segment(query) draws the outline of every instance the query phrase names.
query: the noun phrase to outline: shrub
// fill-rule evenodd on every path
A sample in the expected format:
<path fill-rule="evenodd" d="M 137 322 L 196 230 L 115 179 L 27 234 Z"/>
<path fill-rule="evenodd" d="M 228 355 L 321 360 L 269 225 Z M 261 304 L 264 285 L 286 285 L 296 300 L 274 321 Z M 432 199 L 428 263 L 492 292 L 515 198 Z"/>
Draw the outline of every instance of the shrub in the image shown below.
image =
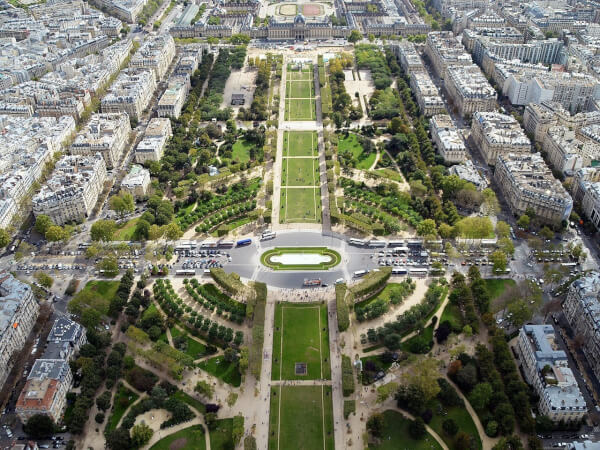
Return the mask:
<path fill-rule="evenodd" d="M 350 396 L 355 390 L 355 385 L 354 376 L 351 359 L 347 355 L 342 355 L 342 387 L 344 396 Z"/>
<path fill-rule="evenodd" d="M 338 330 L 342 332 L 348 329 L 350 323 L 349 318 L 349 309 L 345 299 L 347 290 L 347 287 L 345 283 L 341 284 L 336 284 L 335 287 L 336 301 L 336 305 L 338 324 Z"/>

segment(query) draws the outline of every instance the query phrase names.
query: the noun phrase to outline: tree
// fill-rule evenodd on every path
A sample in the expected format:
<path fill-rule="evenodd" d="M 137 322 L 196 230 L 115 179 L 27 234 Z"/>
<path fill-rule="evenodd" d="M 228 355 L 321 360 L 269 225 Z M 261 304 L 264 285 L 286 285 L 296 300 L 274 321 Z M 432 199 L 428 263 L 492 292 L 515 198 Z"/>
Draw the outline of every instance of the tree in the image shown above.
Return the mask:
<path fill-rule="evenodd" d="M 106 445 L 112 450 L 130 450 L 132 447 L 132 442 L 130 436 L 129 430 L 122 427 L 110 431 L 106 437 Z"/>
<path fill-rule="evenodd" d="M 165 226 L 164 233 L 165 237 L 169 240 L 176 240 L 180 238 L 183 234 L 183 233 L 180 228 L 175 222 L 172 222 Z"/>
<path fill-rule="evenodd" d="M 194 386 L 194 391 L 208 398 L 208 399 L 212 399 L 214 393 L 214 389 L 212 385 L 209 383 L 205 381 L 198 381 L 195 387 Z"/>
<path fill-rule="evenodd" d="M 8 232 L 5 230 L 0 228 L 0 248 L 4 248 L 5 247 L 9 244 L 10 240 L 10 236 Z"/>
<path fill-rule="evenodd" d="M 366 425 L 368 430 L 372 435 L 376 437 L 380 437 L 383 430 L 384 424 L 384 420 L 383 415 L 378 413 L 379 414 L 373 414 L 368 420 Z"/>
<path fill-rule="evenodd" d="M 105 257 L 99 261 L 96 267 L 99 271 L 103 271 L 104 276 L 109 277 L 114 277 L 118 275 L 119 271 L 118 262 L 115 256 L 110 255 Z"/>
<path fill-rule="evenodd" d="M 42 214 L 41 214 L 36 217 L 36 220 L 34 228 L 39 234 L 44 235 L 45 235 L 47 230 L 49 227 L 54 225 L 54 223 L 50 217 L 46 215 Z"/>
<path fill-rule="evenodd" d="M 42 414 L 36 414 L 31 416 L 27 422 L 23 427 L 23 431 L 29 436 L 35 439 L 39 439 L 46 438 L 50 436 L 54 433 L 55 429 L 55 425 L 53 421 L 49 416 Z"/>
<path fill-rule="evenodd" d="M 104 241 L 106 242 L 112 240 L 113 235 L 117 228 L 116 223 L 112 220 L 97 220 L 92 226 L 90 231 L 92 240 L 95 241 Z"/>
<path fill-rule="evenodd" d="M 524 214 L 518 219 L 517 224 L 518 226 L 524 229 L 528 229 L 530 224 L 530 218 L 528 215 Z"/>
<path fill-rule="evenodd" d="M 69 233 L 63 227 L 55 225 L 51 225 L 53 226 L 48 227 L 45 234 L 45 238 L 50 242 L 56 242 L 68 239 Z"/>
<path fill-rule="evenodd" d="M 211 413 L 206 413 L 204 416 L 205 422 L 209 430 L 213 430 L 216 428 L 217 424 L 217 414 L 213 412 L 209 412 Z"/>
<path fill-rule="evenodd" d="M 503 272 L 506 270 L 507 262 L 507 257 L 505 253 L 501 250 L 497 250 L 490 255 L 490 259 L 493 263 L 493 272 Z"/>
<path fill-rule="evenodd" d="M 505 254 L 509 255 L 513 255 L 515 250 L 514 244 L 513 243 L 511 239 L 506 237 L 501 237 L 503 238 L 498 239 L 497 244 L 500 250 L 504 252 Z"/>
<path fill-rule="evenodd" d="M 539 235 L 543 237 L 546 239 L 550 239 L 554 238 L 555 233 L 547 226 L 544 226 L 540 231 Z"/>
<path fill-rule="evenodd" d="M 445 433 L 449 436 L 454 436 L 459 431 L 459 427 L 453 419 L 449 418 L 449 419 L 444 420 L 442 424 L 442 427 Z"/>
<path fill-rule="evenodd" d="M 527 321 L 531 318 L 532 313 L 527 304 L 524 300 L 520 299 L 514 301 L 508 305 L 508 312 L 512 315 L 510 319 L 511 323 L 516 327 L 519 328 Z"/>
<path fill-rule="evenodd" d="M 420 440 L 425 436 L 426 432 L 425 424 L 422 418 L 418 416 L 418 418 L 410 423 L 409 428 L 409 433 L 413 439 Z"/>
<path fill-rule="evenodd" d="M 354 29 L 352 31 L 347 39 L 349 42 L 354 43 L 355 43 L 361 40 L 363 37 L 362 35 L 358 30 Z"/>
<path fill-rule="evenodd" d="M 492 396 L 493 392 L 492 386 L 489 383 L 485 382 L 484 383 L 480 383 L 475 386 L 469 395 L 469 401 L 473 407 L 477 410 L 481 410 L 485 409 L 489 402 Z"/>
<path fill-rule="evenodd" d="M 153 224 L 149 227 L 147 239 L 152 240 L 160 239 L 164 234 L 164 227 L 154 224 Z"/>
<path fill-rule="evenodd" d="M 506 238 L 510 237 L 510 225 L 503 221 L 498 221 L 496 225 L 496 233 L 499 239 L 500 238 Z"/>
<path fill-rule="evenodd" d="M 135 204 L 133 196 L 129 192 L 122 191 L 118 194 L 110 197 L 109 202 L 110 208 L 116 212 L 121 217 L 128 213 L 132 213 L 135 208 Z"/>
<path fill-rule="evenodd" d="M 134 425 L 131 430 L 131 441 L 135 448 L 142 447 L 149 442 L 153 435 L 153 431 L 148 425 L 144 423 L 139 423 L 141 424 Z"/>
<path fill-rule="evenodd" d="M 439 393 L 440 389 L 437 379 L 439 375 L 438 369 L 439 363 L 438 361 L 432 358 L 425 358 L 418 363 L 414 370 L 409 373 L 405 373 L 403 376 L 404 381 L 408 384 L 418 386 L 422 391 L 425 397 L 425 403 L 435 397 Z"/>
<path fill-rule="evenodd" d="M 34 276 L 38 283 L 42 286 L 46 288 L 51 288 L 54 282 L 54 280 L 51 276 L 44 272 L 38 271 L 34 273 Z"/>
<path fill-rule="evenodd" d="M 101 395 L 96 398 L 96 404 L 99 410 L 104 411 L 108 410 L 110 408 L 111 398 L 112 396 L 110 391 L 104 391 Z"/>
<path fill-rule="evenodd" d="M 496 215 L 500 211 L 500 207 L 495 193 L 491 188 L 487 188 L 482 191 L 485 206 L 489 214 Z"/>
<path fill-rule="evenodd" d="M 398 383 L 391 382 L 377 387 L 377 403 L 382 403 L 394 393 L 396 393 L 399 387 Z"/>
<path fill-rule="evenodd" d="M 420 236 L 435 237 L 437 234 L 437 229 L 435 221 L 432 219 L 426 219 L 417 225 L 417 234 Z"/>
<path fill-rule="evenodd" d="M 99 424 L 103 423 L 105 418 L 105 414 L 102 412 L 98 412 L 95 416 L 95 422 Z"/>
<path fill-rule="evenodd" d="M 224 352 L 224 360 L 230 363 L 236 361 L 238 356 L 237 352 L 234 348 L 228 347 Z"/>

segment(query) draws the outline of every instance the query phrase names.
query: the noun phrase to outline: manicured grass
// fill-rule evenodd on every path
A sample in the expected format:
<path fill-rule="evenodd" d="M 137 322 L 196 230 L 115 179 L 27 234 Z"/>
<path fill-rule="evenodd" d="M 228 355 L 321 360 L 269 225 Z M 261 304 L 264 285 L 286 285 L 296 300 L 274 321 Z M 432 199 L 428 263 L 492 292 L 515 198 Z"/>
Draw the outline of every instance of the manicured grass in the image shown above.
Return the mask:
<path fill-rule="evenodd" d="M 413 343 L 418 341 L 431 342 L 433 339 L 433 326 L 431 325 L 424 329 L 421 333 L 414 336 L 408 339 L 401 344 L 401 349 L 406 352 L 411 353 L 411 350 Z M 413 353 L 424 353 L 423 351 L 419 350 Z"/>
<path fill-rule="evenodd" d="M 443 432 L 442 424 L 445 419 L 453 419 L 458 426 L 459 430 L 474 436 L 477 449 L 482 449 L 482 443 L 473 420 L 466 409 L 461 407 L 443 408 L 447 413 L 447 415 L 443 415 L 437 414 L 439 402 L 435 400 L 430 410 L 434 411 L 434 415 L 429 425 L 444 441 L 450 449 L 461 450 L 454 445 L 454 439 Z"/>
<path fill-rule="evenodd" d="M 112 405 L 112 410 L 107 422 L 106 430 L 112 430 L 116 428 L 121 418 L 129 406 L 137 400 L 138 395 L 121 384 L 115 395 Z"/>
<path fill-rule="evenodd" d="M 286 99 L 285 110 L 285 120 L 292 121 L 310 121 L 315 119 L 315 100 L 306 98 L 307 99 Z"/>
<path fill-rule="evenodd" d="M 219 356 L 203 361 L 197 365 L 199 368 L 220 379 L 226 383 L 238 388 L 241 383 L 241 374 L 240 374 L 237 362 L 233 363 L 228 363 L 223 356 Z"/>
<path fill-rule="evenodd" d="M 284 386 L 282 387 L 273 387 L 271 393 L 271 410 L 269 440 L 269 449 L 275 450 L 282 449 L 314 450 L 320 449 L 334 450 L 331 386 Z"/>
<path fill-rule="evenodd" d="M 388 179 L 402 183 L 404 182 L 404 179 L 401 174 L 392 169 L 386 168 L 380 168 L 375 170 L 376 173 Z"/>
<path fill-rule="evenodd" d="M 171 396 L 178 399 L 182 401 L 198 411 L 199 413 L 203 414 L 206 409 L 204 404 L 200 401 L 192 397 L 186 393 L 180 390 L 178 390 Z"/>
<path fill-rule="evenodd" d="M 370 169 L 374 162 L 376 157 L 376 152 L 372 152 L 367 155 L 363 155 L 363 147 L 358 141 L 357 135 L 353 133 L 349 133 L 348 136 L 341 136 L 338 143 L 338 151 L 340 152 L 351 151 L 357 162 L 356 168 L 365 170 Z"/>
<path fill-rule="evenodd" d="M 284 158 L 282 162 L 282 186 L 318 186 L 320 177 L 319 172 L 319 162 L 318 158 Z"/>
<path fill-rule="evenodd" d="M 288 80 L 286 84 L 286 98 L 310 98 L 314 97 L 314 84 L 312 80 Z"/>
<path fill-rule="evenodd" d="M 69 303 L 69 307 L 75 312 L 83 311 L 88 306 L 98 311 L 105 316 L 108 312 L 109 304 L 116 294 L 117 289 L 120 281 L 94 280 L 88 282 L 82 290 L 74 296 L 74 297 Z"/>
<path fill-rule="evenodd" d="M 395 450 L 402 449 L 419 450 L 442 449 L 439 444 L 428 432 L 422 440 L 416 440 L 411 437 L 409 431 L 410 421 L 397 411 L 391 410 L 383 411 L 384 425 L 381 437 L 378 444 L 369 444 L 368 449 L 385 450 Z"/>
<path fill-rule="evenodd" d="M 233 427 L 233 418 L 227 418 L 225 419 L 221 419 L 217 421 L 216 429 L 209 432 L 210 438 L 210 444 L 211 450 L 226 450 L 234 448 L 232 433 Z"/>
<path fill-rule="evenodd" d="M 453 330 L 457 330 L 462 329 L 462 315 L 458 306 L 454 305 L 449 302 L 442 313 L 441 317 L 439 322 L 442 323 L 446 321 L 450 322 L 451 326 Z"/>
<path fill-rule="evenodd" d="M 501 296 L 508 287 L 512 287 L 516 285 L 515 281 L 511 279 L 485 279 L 486 286 L 488 291 L 490 295 L 490 300 L 492 301 L 497 298 Z"/>
<path fill-rule="evenodd" d="M 294 70 L 288 67 L 287 78 L 289 80 L 312 80 L 313 78 L 313 73 L 312 68 L 309 66 L 304 68 L 303 67 L 302 71 Z"/>
<path fill-rule="evenodd" d="M 321 223 L 321 193 L 320 188 L 293 188 L 287 189 L 283 188 L 281 191 L 281 200 L 282 210 L 280 214 L 280 219 L 282 223 L 287 222 L 298 222 Z"/>
<path fill-rule="evenodd" d="M 185 335 L 187 340 L 187 349 L 185 353 L 195 359 L 199 358 L 206 354 L 206 346 L 202 343 L 194 339 L 185 332 L 181 331 L 175 326 L 173 326 L 170 331 L 173 339 L 181 335 Z"/>
<path fill-rule="evenodd" d="M 284 133 L 284 141 L 283 145 L 284 151 L 284 157 L 291 156 L 317 156 L 317 133 L 312 131 L 292 131 Z"/>
<path fill-rule="evenodd" d="M 374 296 L 371 297 L 354 304 L 355 307 L 363 308 L 378 299 L 382 299 L 389 304 L 390 302 L 390 292 L 396 287 L 400 286 L 400 283 L 388 283 L 383 290 Z"/>
<path fill-rule="evenodd" d="M 167 436 L 154 444 L 149 450 L 170 450 L 174 449 L 183 450 L 204 450 L 206 447 L 204 430 L 202 425 L 194 425 Z"/>
<path fill-rule="evenodd" d="M 243 139 L 239 139 L 233 144 L 232 151 L 232 160 L 236 162 L 243 163 L 247 163 L 250 159 L 250 150 L 254 145 Z"/>
<path fill-rule="evenodd" d="M 326 247 L 277 247 L 264 252 L 261 256 L 261 263 L 266 266 L 276 270 L 305 270 L 309 269 L 314 270 L 327 270 L 337 265 L 341 260 L 339 253 Z M 283 254 L 288 254 L 290 253 L 314 254 L 327 255 L 331 257 L 331 261 L 318 264 L 308 264 L 302 265 L 298 264 L 294 265 L 284 265 L 278 262 L 272 262 L 270 258 Z"/>
<path fill-rule="evenodd" d="M 134 218 L 121 225 L 115 232 L 113 235 L 113 240 L 125 241 L 129 241 L 133 240 L 133 235 L 139 218 Z"/>
<path fill-rule="evenodd" d="M 273 339 L 273 357 L 272 380 L 293 380 L 330 379 L 331 375 L 329 356 L 329 348 L 327 310 L 326 304 L 313 304 L 299 305 L 279 302 L 276 306 L 275 315 L 275 327 Z M 307 375 L 295 375 L 295 363 L 307 363 Z"/>

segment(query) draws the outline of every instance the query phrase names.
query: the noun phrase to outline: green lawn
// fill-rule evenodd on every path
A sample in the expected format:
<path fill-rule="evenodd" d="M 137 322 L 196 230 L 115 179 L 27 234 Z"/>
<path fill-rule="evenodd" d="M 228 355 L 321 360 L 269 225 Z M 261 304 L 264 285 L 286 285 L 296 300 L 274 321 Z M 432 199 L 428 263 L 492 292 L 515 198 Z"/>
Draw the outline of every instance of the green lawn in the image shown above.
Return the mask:
<path fill-rule="evenodd" d="M 404 182 L 404 179 L 401 174 L 394 170 L 389 168 L 380 168 L 375 170 L 375 174 L 376 173 L 388 179 L 402 183 Z"/>
<path fill-rule="evenodd" d="M 209 432 L 210 440 L 210 446 L 211 450 L 228 450 L 234 448 L 232 433 L 233 427 L 233 418 L 227 418 L 225 419 L 221 419 L 217 421 L 216 429 Z"/>
<path fill-rule="evenodd" d="M 188 394 L 180 390 L 178 390 L 171 396 L 178 399 L 182 401 L 198 411 L 199 413 L 203 414 L 206 409 L 204 404 L 200 401 L 192 397 Z"/>
<path fill-rule="evenodd" d="M 400 283 L 388 283 L 383 290 L 374 296 L 371 297 L 354 304 L 355 307 L 364 307 L 368 305 L 378 299 L 382 299 L 389 304 L 390 302 L 390 292 L 396 287 L 400 286 Z"/>
<path fill-rule="evenodd" d="M 184 352 L 195 359 L 199 358 L 206 354 L 206 346 L 202 343 L 194 339 L 185 332 L 181 331 L 174 325 L 170 330 L 173 339 L 181 335 L 185 335 L 187 339 L 187 350 Z"/>
<path fill-rule="evenodd" d="M 424 329 L 421 333 L 414 336 L 408 339 L 401 344 L 401 349 L 406 352 L 411 353 L 412 348 L 413 343 L 421 341 L 427 342 L 431 342 L 433 339 L 433 324 Z M 425 353 L 421 350 L 416 351 L 412 353 L 420 354 Z"/>
<path fill-rule="evenodd" d="M 508 287 L 513 287 L 517 284 L 514 280 L 510 279 L 485 279 L 486 286 L 488 291 L 490 295 L 490 300 L 492 301 L 497 298 L 501 296 Z"/>
<path fill-rule="evenodd" d="M 250 150 L 254 145 L 243 139 L 239 139 L 233 144 L 232 151 L 232 160 L 239 163 L 247 163 L 250 159 Z"/>
<path fill-rule="evenodd" d="M 463 323 L 462 315 L 458 306 L 454 305 L 449 302 L 442 313 L 439 323 L 446 322 L 444 321 L 449 321 L 453 330 L 458 330 L 462 329 L 462 321 Z"/>
<path fill-rule="evenodd" d="M 320 223 L 321 219 L 321 193 L 320 188 L 292 188 L 288 189 L 284 188 L 281 191 L 281 205 L 280 220 L 282 223 L 287 222 L 299 222 Z"/>
<path fill-rule="evenodd" d="M 140 218 L 134 218 L 121 225 L 115 232 L 113 235 L 113 240 L 125 241 L 129 241 L 133 240 L 133 235 L 135 231 L 136 225 L 139 219 Z"/>
<path fill-rule="evenodd" d="M 316 116 L 315 109 L 315 100 L 306 98 L 307 99 L 286 99 L 285 110 L 285 120 L 292 121 L 309 121 L 314 120 Z"/>
<path fill-rule="evenodd" d="M 319 162 L 318 158 L 284 158 L 282 162 L 282 186 L 318 186 L 320 181 L 319 166 Z"/>
<path fill-rule="evenodd" d="M 112 410 L 106 425 L 106 430 L 112 430 L 116 428 L 121 418 L 129 406 L 137 400 L 138 395 L 121 384 L 115 395 L 112 405 Z"/>
<path fill-rule="evenodd" d="M 288 68 L 287 79 L 290 80 L 312 80 L 313 78 L 313 72 L 310 66 L 306 68 L 305 67 L 302 71 L 294 70 Z"/>
<path fill-rule="evenodd" d="M 196 425 L 183 429 L 164 438 L 154 444 L 149 450 L 171 450 L 175 449 L 180 450 L 202 450 L 206 448 L 205 437 L 204 431 L 202 425 Z"/>
<path fill-rule="evenodd" d="M 312 80 L 288 80 L 286 84 L 286 98 L 310 98 L 314 97 L 314 84 Z"/>
<path fill-rule="evenodd" d="M 434 415 L 429 425 L 444 441 L 451 450 L 461 450 L 454 445 L 454 439 L 450 437 L 443 431 L 442 426 L 443 421 L 450 418 L 454 420 L 458 426 L 459 430 L 467 433 L 475 437 L 476 445 L 476 449 L 482 449 L 482 443 L 473 420 L 466 409 L 463 407 L 442 408 L 447 412 L 447 415 L 441 415 L 436 413 L 439 407 L 439 401 L 435 400 L 431 406 L 431 410 L 434 411 Z"/>
<path fill-rule="evenodd" d="M 280 449 L 315 450 L 319 449 L 334 450 L 334 446 L 331 386 L 284 386 L 282 387 L 273 387 L 271 393 L 271 410 L 269 440 L 269 449 L 275 450 Z"/>
<path fill-rule="evenodd" d="M 108 312 L 109 304 L 116 294 L 117 288 L 118 290 L 119 281 L 95 280 L 88 282 L 82 290 L 74 296 L 74 297 L 69 303 L 69 309 L 78 314 L 81 312 L 87 307 L 92 307 L 105 316 Z"/>
<path fill-rule="evenodd" d="M 409 427 L 410 421 L 404 417 L 401 413 L 393 410 L 388 410 L 383 413 L 384 421 L 384 425 L 381 437 L 378 444 L 369 444 L 368 448 L 375 450 L 397 450 L 401 449 L 420 450 L 440 449 L 442 448 L 439 444 L 429 433 L 421 440 L 416 440 L 411 437 L 409 431 Z"/>
<path fill-rule="evenodd" d="M 299 305 L 283 303 L 278 303 L 275 309 L 275 327 L 273 339 L 273 357 L 272 380 L 319 379 L 330 379 L 331 373 L 329 358 L 329 344 L 327 314 L 326 305 L 316 304 Z M 295 363 L 307 363 L 307 375 L 295 375 Z"/>
<path fill-rule="evenodd" d="M 225 361 L 223 356 L 219 356 L 203 361 L 197 365 L 199 368 L 229 384 L 235 387 L 239 387 L 241 383 L 241 375 L 239 371 L 237 362 L 233 363 L 229 363 Z"/>
<path fill-rule="evenodd" d="M 376 151 L 366 155 L 363 152 L 363 147 L 358 141 L 357 135 L 353 133 L 349 133 L 347 137 L 340 134 L 340 138 L 338 142 L 338 152 L 342 153 L 348 151 L 352 152 L 353 157 L 357 160 L 356 168 L 365 170 L 370 169 L 374 162 L 376 157 Z"/>
<path fill-rule="evenodd" d="M 287 132 L 284 133 L 284 157 L 289 156 L 317 156 L 317 133 L 312 131 L 297 131 Z"/>

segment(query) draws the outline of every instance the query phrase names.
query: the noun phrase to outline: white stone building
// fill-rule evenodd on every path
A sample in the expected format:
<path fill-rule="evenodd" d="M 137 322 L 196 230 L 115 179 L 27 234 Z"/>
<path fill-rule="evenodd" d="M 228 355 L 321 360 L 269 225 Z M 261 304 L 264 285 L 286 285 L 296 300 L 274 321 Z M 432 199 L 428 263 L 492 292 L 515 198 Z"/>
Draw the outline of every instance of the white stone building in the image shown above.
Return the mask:
<path fill-rule="evenodd" d="M 475 112 L 473 116 L 471 131 L 471 137 L 476 146 L 480 151 L 487 164 L 493 165 L 496 162 L 498 155 L 510 153 L 531 153 L 531 143 L 521 128 L 519 124 L 513 116 L 494 112 Z"/>
<path fill-rule="evenodd" d="M 166 118 L 154 118 L 149 123 L 143 140 L 138 145 L 136 149 L 135 158 L 136 162 L 142 164 L 146 161 L 158 161 L 162 156 L 168 141 L 172 135 L 172 130 L 170 120 Z"/>
<path fill-rule="evenodd" d="M 151 182 L 150 176 L 150 172 L 139 165 L 133 165 L 130 171 L 123 179 L 121 185 L 121 189 L 131 194 L 135 198 L 142 198 L 146 195 Z"/>
<path fill-rule="evenodd" d="M 103 98 L 101 102 L 102 113 L 115 113 L 124 112 L 128 114 L 130 118 L 138 120 L 149 104 L 156 87 L 156 80 L 152 70 L 144 70 L 136 72 L 128 71 L 121 72 L 111 87 L 109 91 Z"/>
<path fill-rule="evenodd" d="M 494 111 L 497 106 L 496 102 L 497 96 L 496 92 L 476 65 L 470 65 L 449 67 L 446 72 L 445 84 L 448 94 L 458 111 L 460 115 L 465 116 L 472 114 L 477 111 Z"/>
<path fill-rule="evenodd" d="M 439 153 L 447 163 L 459 163 L 467 160 L 467 154 L 463 139 L 459 134 L 457 129 L 449 115 L 446 114 L 434 115 L 430 120 L 430 129 L 432 140 L 436 147 Z"/>

